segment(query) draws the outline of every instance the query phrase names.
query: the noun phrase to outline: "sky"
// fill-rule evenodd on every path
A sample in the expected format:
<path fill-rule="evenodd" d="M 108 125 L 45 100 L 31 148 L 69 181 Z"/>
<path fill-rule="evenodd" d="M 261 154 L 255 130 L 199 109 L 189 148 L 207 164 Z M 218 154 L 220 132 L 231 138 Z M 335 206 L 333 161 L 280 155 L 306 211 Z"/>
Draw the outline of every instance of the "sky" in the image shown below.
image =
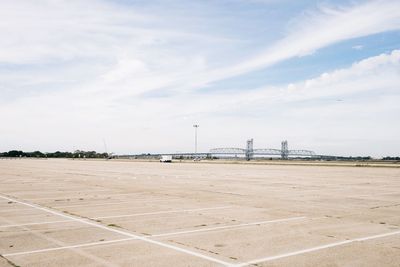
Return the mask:
<path fill-rule="evenodd" d="M 119 154 L 193 152 L 194 148 L 194 124 L 198 124 L 198 151 L 205 152 L 215 147 L 244 147 L 247 139 L 254 138 L 254 148 L 280 148 L 281 140 L 288 140 L 289 149 L 307 149 L 323 155 L 362 156 L 400 156 L 400 1 L 392 0 L 362 1 L 258 0 L 0 0 L 0 152 L 15 149 L 27 151 L 73 151 L 77 149 L 113 152 Z"/>

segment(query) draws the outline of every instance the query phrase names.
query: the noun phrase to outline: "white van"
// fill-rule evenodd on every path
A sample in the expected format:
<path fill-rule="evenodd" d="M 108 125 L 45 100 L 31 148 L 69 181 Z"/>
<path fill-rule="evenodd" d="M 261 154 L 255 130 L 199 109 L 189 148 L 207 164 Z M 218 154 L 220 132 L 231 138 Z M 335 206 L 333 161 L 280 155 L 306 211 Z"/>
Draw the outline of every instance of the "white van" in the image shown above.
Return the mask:
<path fill-rule="evenodd" d="M 172 156 L 170 155 L 162 155 L 160 159 L 160 162 L 165 162 L 163 163 L 172 162 Z"/>

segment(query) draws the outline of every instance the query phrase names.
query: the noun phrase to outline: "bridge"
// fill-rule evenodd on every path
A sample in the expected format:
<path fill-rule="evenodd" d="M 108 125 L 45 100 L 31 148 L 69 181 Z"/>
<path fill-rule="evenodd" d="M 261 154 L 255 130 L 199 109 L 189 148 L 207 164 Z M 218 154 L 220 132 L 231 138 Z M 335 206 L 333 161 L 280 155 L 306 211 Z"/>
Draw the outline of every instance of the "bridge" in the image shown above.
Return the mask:
<path fill-rule="evenodd" d="M 257 149 L 253 149 L 253 139 L 247 140 L 247 148 L 237 148 L 233 147 L 219 148 L 213 148 L 208 152 L 212 155 L 240 156 L 242 155 L 248 160 L 254 159 L 254 156 L 279 156 L 283 159 L 286 159 L 290 157 L 315 157 L 316 155 L 314 151 L 308 150 L 288 150 L 288 144 L 286 140 L 281 142 L 281 149 L 263 148 Z"/>
<path fill-rule="evenodd" d="M 246 148 L 237 148 L 233 147 L 217 148 L 210 149 L 209 152 L 184 152 L 152 154 L 125 155 L 118 156 L 119 158 L 130 157 L 151 158 L 155 158 L 160 157 L 164 155 L 169 155 L 178 158 L 182 157 L 187 158 L 201 158 L 224 157 L 242 157 L 247 160 L 251 160 L 255 157 L 272 156 L 279 156 L 283 159 L 287 159 L 290 157 L 313 157 L 311 158 L 325 157 L 320 155 L 316 155 L 313 151 L 309 150 L 288 150 L 288 144 L 286 140 L 281 142 L 281 149 L 263 148 L 253 149 L 253 139 L 249 139 L 251 140 L 247 140 Z"/>

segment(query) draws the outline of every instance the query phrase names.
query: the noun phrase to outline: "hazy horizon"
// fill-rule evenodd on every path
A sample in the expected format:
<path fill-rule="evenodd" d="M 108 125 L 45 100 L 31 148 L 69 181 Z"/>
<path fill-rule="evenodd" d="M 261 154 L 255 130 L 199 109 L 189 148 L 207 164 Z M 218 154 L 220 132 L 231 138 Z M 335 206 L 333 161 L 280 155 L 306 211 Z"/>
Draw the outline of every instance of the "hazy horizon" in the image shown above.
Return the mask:
<path fill-rule="evenodd" d="M 19 1 L 5 0 L 0 3 L 0 118 L 0 151 L 17 150 L 42 152 L 85 150 L 104 151 L 104 139 L 109 152 L 121 154 L 191 152 L 194 148 L 194 124 L 198 124 L 198 151 L 205 152 L 214 147 L 244 147 L 247 139 L 254 138 L 254 148 L 280 148 L 281 140 L 288 140 L 289 149 L 308 149 L 326 155 L 383 157 L 400 156 L 400 2 L 387 0 L 367 1 L 323 1 L 231 0 L 211 1 L 156 0 L 146 1 L 110 0 L 69 1 L 33 0 Z"/>

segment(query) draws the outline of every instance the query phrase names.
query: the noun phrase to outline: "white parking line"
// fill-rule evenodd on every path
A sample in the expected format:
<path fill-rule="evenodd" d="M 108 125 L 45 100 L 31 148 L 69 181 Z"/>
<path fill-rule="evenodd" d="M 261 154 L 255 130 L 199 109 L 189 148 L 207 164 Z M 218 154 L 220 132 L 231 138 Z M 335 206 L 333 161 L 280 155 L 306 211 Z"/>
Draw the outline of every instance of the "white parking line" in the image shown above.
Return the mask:
<path fill-rule="evenodd" d="M 73 199 L 77 199 L 81 198 L 88 197 L 87 195 L 76 195 L 72 197 L 51 197 L 41 198 L 43 197 L 37 198 L 23 198 L 28 201 L 39 200 L 56 200 L 60 199 L 62 200 Z M 85 192 L 94 193 L 90 195 L 92 195 L 95 194 L 99 192 L 109 192 L 109 195 L 106 195 L 112 197 L 119 196 L 139 194 L 140 193 L 114 193 L 107 189 L 104 190 L 84 190 L 86 191 L 79 190 L 78 189 L 79 193 Z M 75 193 L 78 191 L 76 190 L 74 191 L 64 191 L 58 192 L 62 194 L 71 193 Z"/>
<path fill-rule="evenodd" d="M 66 200 L 65 198 L 55 197 L 41 197 L 37 198 L 26 198 L 25 200 L 29 201 L 46 200 Z M 110 190 L 87 190 L 83 191 L 79 190 L 80 194 L 81 193 L 84 192 L 89 192 L 94 194 L 100 192 L 105 192 Z M 76 193 L 78 190 L 78 189 L 75 191 L 62 191 L 58 193 L 63 194 Z M 87 195 L 79 195 L 77 196 L 72 197 L 69 199 L 78 199 L 83 197 L 87 197 Z"/>
<path fill-rule="evenodd" d="M 6 228 L 17 227 L 24 226 L 37 225 L 50 224 L 66 222 L 71 222 L 71 220 L 59 220 L 57 221 L 41 222 L 33 223 L 17 224 L 4 225 L 0 225 L 0 228 Z"/>
<path fill-rule="evenodd" d="M 52 251 L 68 249 L 75 248 L 80 248 L 90 246 L 101 245 L 105 244 L 109 244 L 119 242 L 127 241 L 137 239 L 135 238 L 124 238 L 126 239 L 121 239 L 106 241 L 102 241 L 89 243 L 74 245 L 60 247 L 43 249 L 37 250 L 28 251 L 24 252 L 20 252 L 4 254 L 2 255 L 6 257 L 11 256 L 13 256 L 24 255 L 37 253 L 48 252 Z"/>
<path fill-rule="evenodd" d="M 113 202 L 109 203 L 109 202 L 104 203 L 86 204 L 67 205 L 56 206 L 52 206 L 52 208 L 57 209 L 67 208 L 82 207 L 87 207 L 102 206 L 115 205 L 131 203 L 130 201 L 122 201 L 118 202 Z"/>
<path fill-rule="evenodd" d="M 62 208 L 87 207 L 98 206 L 102 206 L 115 205 L 124 204 L 135 204 L 135 202 L 140 202 L 141 206 L 145 201 L 153 203 L 158 202 L 163 202 L 173 200 L 180 200 L 180 198 L 164 199 L 155 199 L 147 198 L 145 199 L 133 199 L 129 201 L 112 202 L 110 203 L 106 202 L 106 203 L 84 204 L 68 205 L 55 206 L 51 208 L 57 209 Z"/>
<path fill-rule="evenodd" d="M 123 215 L 107 216 L 96 217 L 93 219 L 99 219 L 118 218 L 128 217 L 141 216 L 147 215 L 166 214 L 171 213 L 190 212 L 203 211 L 208 210 L 212 210 L 223 209 L 233 207 L 231 206 L 222 206 L 218 207 L 203 208 L 193 209 L 176 210 L 164 211 L 153 212 L 141 213 L 127 214 Z"/>
<path fill-rule="evenodd" d="M 175 235 L 193 233 L 210 231 L 219 230 L 223 230 L 237 228 L 256 225 L 270 224 L 271 223 L 284 222 L 303 219 L 307 218 L 305 217 L 291 217 L 293 218 L 278 219 L 276 220 L 262 221 L 250 223 L 246 223 L 233 225 L 222 226 L 207 228 L 198 229 L 194 230 L 188 230 L 184 231 L 167 233 L 162 234 L 150 235 L 153 237 L 159 237 Z"/>
<path fill-rule="evenodd" d="M 394 231 L 396 232 L 392 232 L 375 235 L 358 238 L 342 241 L 337 242 L 305 249 L 287 253 L 267 257 L 253 260 L 243 263 L 234 265 L 232 266 L 238 267 L 242 267 L 254 264 L 271 261 L 283 258 L 299 255 L 316 251 L 326 249 L 343 245 L 355 242 L 359 242 L 364 241 L 380 238 L 396 235 L 400 234 L 400 231 Z"/>
<path fill-rule="evenodd" d="M 83 223 L 89 225 L 105 230 L 116 233 L 133 238 L 149 243 L 156 245 L 174 250 L 180 252 L 190 255 L 198 257 L 203 259 L 221 264 L 225 266 L 230 266 L 233 264 L 212 257 L 182 248 L 165 243 L 147 238 L 147 237 L 140 236 L 124 231 L 111 228 L 94 222 L 70 215 L 63 214 L 63 213 L 46 208 L 36 205 L 21 201 L 8 197 L 0 195 L 0 198 L 6 199 L 12 201 L 34 208 L 40 210 L 53 214 L 69 219 Z"/>
<path fill-rule="evenodd" d="M 153 237 L 164 237 L 168 236 L 179 235 L 189 233 L 193 233 L 210 231 L 231 229 L 244 227 L 246 226 L 259 225 L 279 222 L 283 222 L 295 220 L 305 219 L 307 217 L 291 217 L 293 218 L 279 219 L 275 220 L 265 221 L 250 223 L 240 224 L 225 226 L 207 228 L 192 230 L 176 232 L 172 232 L 168 233 L 152 235 L 147 236 L 148 238 Z M 52 248 L 37 250 L 29 251 L 4 254 L 4 256 L 13 256 L 29 254 L 45 252 L 57 250 L 61 250 L 65 249 L 76 248 L 91 246 L 107 244 L 120 242 L 132 240 L 137 240 L 137 237 L 130 238 L 120 239 L 115 240 L 99 242 L 87 243 L 67 246 Z"/>
<path fill-rule="evenodd" d="M 232 207 L 230 206 L 223 206 L 219 207 L 202 208 L 194 209 L 179 210 L 163 211 L 156 212 L 142 213 L 131 214 L 123 215 L 109 216 L 90 218 L 94 220 L 100 219 L 111 218 L 129 217 L 134 216 L 143 216 L 147 215 L 171 213 L 190 212 L 200 211 L 211 210 L 222 209 Z M 22 224 L 4 225 L 0 225 L 0 228 L 4 228 L 15 227 L 23 226 L 51 224 L 58 223 L 69 222 L 72 220 L 60 220 L 56 221 L 43 222 L 29 223 Z"/>
<path fill-rule="evenodd" d="M 68 197 L 70 198 L 60 197 L 47 197 L 31 198 L 24 198 L 25 200 L 30 201 L 44 200 L 48 200 L 65 201 L 69 201 L 66 199 L 78 199 L 82 197 L 85 197 L 85 195 L 78 195 L 80 196 Z M 75 193 L 73 192 L 59 192 L 62 193 Z M 99 191 L 94 191 L 97 192 Z"/>

